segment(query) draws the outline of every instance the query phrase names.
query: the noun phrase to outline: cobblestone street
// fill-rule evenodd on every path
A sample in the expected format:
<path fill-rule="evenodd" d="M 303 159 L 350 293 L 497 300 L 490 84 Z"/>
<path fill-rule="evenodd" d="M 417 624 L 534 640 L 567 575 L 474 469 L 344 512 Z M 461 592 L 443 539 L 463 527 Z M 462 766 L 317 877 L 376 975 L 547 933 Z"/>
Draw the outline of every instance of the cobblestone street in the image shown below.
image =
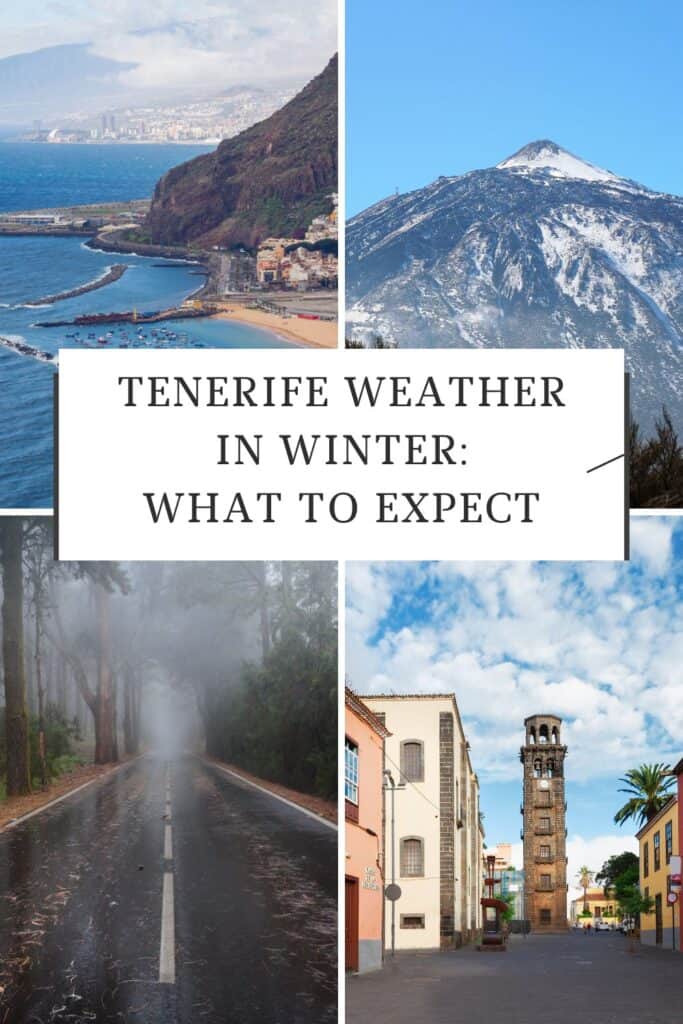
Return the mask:
<path fill-rule="evenodd" d="M 394 962 L 388 957 L 381 972 L 347 979 L 347 1024 L 465 1024 L 486 1019 L 513 1024 L 526 1024 L 540 1017 L 547 1024 L 668 1024 L 681 1019 L 680 1000 L 683 955 L 665 949 L 642 948 L 635 942 L 635 953 L 629 954 L 629 940 L 618 933 L 569 933 L 565 936 L 512 936 L 506 954 L 480 953 L 472 946 L 452 953 L 397 954 Z"/>

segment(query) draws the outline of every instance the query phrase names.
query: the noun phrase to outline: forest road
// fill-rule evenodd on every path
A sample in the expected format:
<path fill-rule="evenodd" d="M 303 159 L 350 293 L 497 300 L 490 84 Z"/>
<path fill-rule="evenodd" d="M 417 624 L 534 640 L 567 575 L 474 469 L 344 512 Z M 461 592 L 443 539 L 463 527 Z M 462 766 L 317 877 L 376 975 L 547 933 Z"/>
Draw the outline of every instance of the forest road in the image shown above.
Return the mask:
<path fill-rule="evenodd" d="M 144 755 L 71 797 L 0 834 L 0 1024 L 115 1024 L 323 1024 L 337 1020 L 337 832 L 332 826 L 257 789 L 190 754 L 169 759 Z"/>

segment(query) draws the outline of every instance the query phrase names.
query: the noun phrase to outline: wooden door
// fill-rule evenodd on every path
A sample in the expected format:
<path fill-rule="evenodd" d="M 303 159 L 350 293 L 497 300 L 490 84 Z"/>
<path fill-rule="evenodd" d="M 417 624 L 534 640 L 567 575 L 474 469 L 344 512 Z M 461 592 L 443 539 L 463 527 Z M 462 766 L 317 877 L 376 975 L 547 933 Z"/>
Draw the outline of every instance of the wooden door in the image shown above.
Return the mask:
<path fill-rule="evenodd" d="M 359 940 L 359 882 L 357 878 L 346 876 L 345 881 L 345 962 L 347 971 L 357 971 L 359 964 L 358 954 Z"/>

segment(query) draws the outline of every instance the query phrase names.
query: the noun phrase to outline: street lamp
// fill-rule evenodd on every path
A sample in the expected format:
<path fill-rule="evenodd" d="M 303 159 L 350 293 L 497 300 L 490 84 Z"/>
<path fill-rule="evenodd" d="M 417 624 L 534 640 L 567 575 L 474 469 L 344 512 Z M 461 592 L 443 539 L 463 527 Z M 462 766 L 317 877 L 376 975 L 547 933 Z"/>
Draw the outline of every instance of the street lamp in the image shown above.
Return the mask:
<path fill-rule="evenodd" d="M 396 789 L 405 789 L 405 784 L 402 780 L 397 785 L 390 770 L 384 769 L 383 773 L 385 777 L 384 789 L 389 788 L 391 793 L 391 819 L 390 823 L 391 845 L 391 885 L 392 889 L 391 908 L 391 951 L 392 959 L 395 955 L 395 905 L 397 897 L 400 893 L 396 894 L 395 871 L 395 795 Z"/>

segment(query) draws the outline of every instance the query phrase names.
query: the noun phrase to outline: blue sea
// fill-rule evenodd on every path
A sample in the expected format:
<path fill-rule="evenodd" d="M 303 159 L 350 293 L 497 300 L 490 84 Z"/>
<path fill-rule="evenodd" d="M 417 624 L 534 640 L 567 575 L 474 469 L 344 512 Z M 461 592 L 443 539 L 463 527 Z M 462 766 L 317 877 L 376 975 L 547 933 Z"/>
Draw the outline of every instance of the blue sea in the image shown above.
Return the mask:
<path fill-rule="evenodd" d="M 42 352 L 55 352 L 61 347 L 106 345 L 250 348 L 271 348 L 289 345 L 271 333 L 234 322 L 206 320 L 165 322 L 162 329 L 137 329 L 132 325 L 104 328 L 39 328 L 38 321 L 70 320 L 83 313 L 162 309 L 180 303 L 200 287 L 205 279 L 196 265 L 152 258 L 99 252 L 86 247 L 84 239 L 30 236 L 13 238 L 0 236 L 0 337 L 23 340 Z M 149 197 L 159 177 L 171 167 L 209 150 L 205 147 L 168 145 L 60 145 L 0 142 L 0 212 Z M 0 508 L 50 508 L 52 504 L 52 409 L 53 365 L 0 346 Z M 98 278 L 114 263 L 128 265 L 122 278 L 99 289 L 43 307 L 28 305 L 43 297 L 70 290 Z"/>

